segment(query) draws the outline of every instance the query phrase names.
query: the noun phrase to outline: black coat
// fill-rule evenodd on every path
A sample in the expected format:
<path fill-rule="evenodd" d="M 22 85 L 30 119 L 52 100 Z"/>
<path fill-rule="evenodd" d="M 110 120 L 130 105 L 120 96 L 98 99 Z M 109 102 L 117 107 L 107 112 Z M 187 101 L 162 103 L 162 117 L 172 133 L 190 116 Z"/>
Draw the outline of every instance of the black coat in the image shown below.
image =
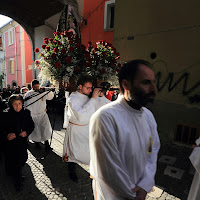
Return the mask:
<path fill-rule="evenodd" d="M 10 108 L 7 114 L 6 119 L 6 133 L 5 137 L 6 137 L 5 151 L 6 165 L 6 169 L 7 173 L 13 175 L 11 172 L 15 173 L 15 169 L 17 169 L 23 166 L 27 160 L 28 156 L 27 152 L 28 142 L 28 135 L 30 135 L 34 129 L 34 123 L 30 114 L 30 110 L 23 109 L 19 112 L 14 111 L 14 109 Z M 16 137 L 16 138 L 12 140 L 8 140 L 6 136 L 10 133 L 15 133 Z M 27 137 L 22 137 L 18 135 L 23 131 L 27 131 Z"/>

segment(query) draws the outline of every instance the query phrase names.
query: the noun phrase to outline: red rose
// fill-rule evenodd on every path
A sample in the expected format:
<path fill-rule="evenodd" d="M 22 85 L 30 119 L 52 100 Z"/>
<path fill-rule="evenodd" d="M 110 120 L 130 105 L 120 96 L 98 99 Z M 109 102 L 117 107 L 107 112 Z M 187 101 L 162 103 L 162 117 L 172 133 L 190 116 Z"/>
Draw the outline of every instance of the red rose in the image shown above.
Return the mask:
<path fill-rule="evenodd" d="M 39 47 L 38 49 L 37 47 L 34 51 L 37 53 L 40 51 Z"/>
<path fill-rule="evenodd" d="M 53 41 L 53 38 L 49 38 L 49 40 L 52 44 Z"/>
<path fill-rule="evenodd" d="M 80 72 L 80 68 L 78 66 L 75 70 L 77 70 L 75 71 L 79 73 Z"/>
<path fill-rule="evenodd" d="M 42 68 L 42 67 L 37 68 L 39 69 L 40 72 Z"/>
<path fill-rule="evenodd" d="M 66 36 L 68 35 L 68 31 L 66 29 L 64 32 L 65 37 Z"/>
<path fill-rule="evenodd" d="M 46 50 L 49 51 L 50 51 L 50 46 L 46 46 Z"/>
<path fill-rule="evenodd" d="M 56 62 L 55 64 L 56 68 L 61 68 L 62 66 L 60 62 Z"/>
<path fill-rule="evenodd" d="M 46 44 L 50 43 L 47 41 L 49 40 L 47 40 L 42 41 Z"/>
<path fill-rule="evenodd" d="M 41 61 L 37 60 L 35 61 L 35 65 L 39 66 L 40 62 Z"/>
<path fill-rule="evenodd" d="M 71 46 L 73 43 L 73 41 L 70 40 L 69 43 Z"/>
<path fill-rule="evenodd" d="M 106 73 L 106 71 L 107 70 L 103 69 L 101 71 L 102 74 Z"/>
<path fill-rule="evenodd" d="M 54 40 L 53 43 L 56 44 L 57 44 L 57 41 Z"/>
<path fill-rule="evenodd" d="M 61 48 L 63 49 L 61 50 L 63 54 L 66 54 L 66 49 L 65 48 Z"/>
<path fill-rule="evenodd" d="M 62 42 L 59 41 L 57 42 L 59 46 L 62 45 Z"/>
<path fill-rule="evenodd" d="M 74 49 L 71 45 L 68 49 L 70 50 L 68 51 L 72 51 L 70 52 L 74 51 Z"/>
<path fill-rule="evenodd" d="M 118 72 L 121 70 L 118 68 L 115 70 Z"/>
<path fill-rule="evenodd" d="M 60 33 L 59 31 L 53 33 L 54 36 L 58 35 L 59 37 Z"/>
<path fill-rule="evenodd" d="M 53 52 L 51 55 L 52 58 L 55 58 L 56 56 L 55 52 L 54 54 Z"/>
<path fill-rule="evenodd" d="M 45 49 L 47 45 L 43 45 L 41 46 L 44 50 Z"/>
<path fill-rule="evenodd" d="M 58 48 L 54 48 L 54 52 L 58 53 L 59 49 L 58 51 Z"/>
<path fill-rule="evenodd" d="M 66 63 L 70 63 L 71 61 L 71 57 L 66 57 L 65 59 Z"/>
<path fill-rule="evenodd" d="M 43 38 L 43 40 L 48 40 L 48 37 L 44 37 L 46 38 Z"/>

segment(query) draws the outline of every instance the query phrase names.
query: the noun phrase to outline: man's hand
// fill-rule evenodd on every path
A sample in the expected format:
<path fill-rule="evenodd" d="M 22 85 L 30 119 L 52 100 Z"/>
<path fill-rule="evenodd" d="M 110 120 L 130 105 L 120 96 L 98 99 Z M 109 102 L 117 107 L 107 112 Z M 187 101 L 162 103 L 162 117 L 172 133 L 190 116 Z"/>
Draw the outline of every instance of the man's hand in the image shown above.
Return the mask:
<path fill-rule="evenodd" d="M 136 187 L 132 189 L 132 192 L 136 193 L 136 198 L 133 200 L 145 200 L 145 198 L 147 194 L 147 192 L 145 190 L 138 186 L 136 186 Z"/>
<path fill-rule="evenodd" d="M 99 96 L 101 92 L 101 88 L 95 88 L 92 94 L 92 98 L 94 98 L 96 100 L 98 96 Z"/>
<path fill-rule="evenodd" d="M 28 136 L 27 135 L 27 133 L 28 132 L 24 131 L 20 133 L 19 136 L 24 137 Z"/>
<path fill-rule="evenodd" d="M 7 138 L 9 141 L 15 139 L 16 137 L 15 133 L 9 133 L 7 136 Z"/>

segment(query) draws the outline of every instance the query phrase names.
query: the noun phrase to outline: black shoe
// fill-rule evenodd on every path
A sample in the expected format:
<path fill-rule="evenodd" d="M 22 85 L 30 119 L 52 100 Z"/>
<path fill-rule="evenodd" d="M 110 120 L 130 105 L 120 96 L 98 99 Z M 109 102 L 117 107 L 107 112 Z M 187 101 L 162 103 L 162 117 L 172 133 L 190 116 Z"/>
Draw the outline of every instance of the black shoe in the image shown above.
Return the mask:
<path fill-rule="evenodd" d="M 35 142 L 35 149 L 39 149 L 37 150 L 41 149 L 40 143 L 39 142 Z"/>
<path fill-rule="evenodd" d="M 53 150 L 52 146 L 51 148 L 48 141 L 45 141 L 45 150 L 46 152 L 51 151 Z"/>

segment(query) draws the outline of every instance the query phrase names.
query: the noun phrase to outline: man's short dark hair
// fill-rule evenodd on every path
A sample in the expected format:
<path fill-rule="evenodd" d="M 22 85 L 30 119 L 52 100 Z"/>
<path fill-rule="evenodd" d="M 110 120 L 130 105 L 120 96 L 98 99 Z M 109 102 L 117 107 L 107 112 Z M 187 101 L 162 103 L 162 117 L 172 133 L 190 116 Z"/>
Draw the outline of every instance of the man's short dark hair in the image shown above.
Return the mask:
<path fill-rule="evenodd" d="M 145 65 L 150 68 L 152 69 L 152 65 L 147 61 L 139 59 L 135 60 L 132 60 L 126 63 L 122 66 L 118 75 L 118 78 L 121 92 L 124 94 L 124 89 L 122 85 L 122 81 L 124 80 L 128 80 L 131 83 L 133 83 L 133 79 L 134 80 L 137 73 L 139 69 L 140 64 L 141 65 Z"/>
<path fill-rule="evenodd" d="M 80 76 L 77 82 L 77 86 L 82 85 L 83 85 L 88 82 L 93 83 L 93 77 L 90 75 L 84 75 Z"/>
<path fill-rule="evenodd" d="M 40 83 L 39 82 L 37 79 L 33 79 L 35 80 L 32 80 L 31 84 L 32 86 Z"/>

